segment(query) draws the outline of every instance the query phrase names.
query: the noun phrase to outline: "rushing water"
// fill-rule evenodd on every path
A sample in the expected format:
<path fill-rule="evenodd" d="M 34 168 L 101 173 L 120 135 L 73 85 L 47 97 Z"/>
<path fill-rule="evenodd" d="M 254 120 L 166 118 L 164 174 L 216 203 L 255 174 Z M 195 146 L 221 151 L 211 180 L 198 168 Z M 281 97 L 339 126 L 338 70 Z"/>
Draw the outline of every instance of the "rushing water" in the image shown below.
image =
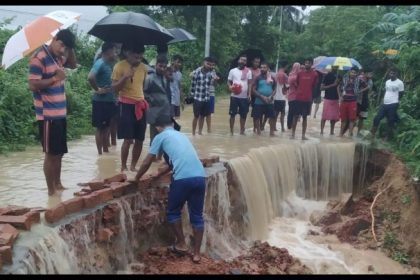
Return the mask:
<path fill-rule="evenodd" d="M 268 137 L 267 132 L 261 136 L 252 135 L 251 121 L 247 122 L 246 136 L 229 136 L 227 106 L 226 100 L 218 101 L 213 122 L 213 132 L 199 136 L 191 136 L 191 105 L 182 112 L 180 124 L 197 149 L 200 156 L 217 155 L 226 161 L 237 181 L 237 187 L 228 186 L 227 170 L 218 173 L 207 180 L 207 193 L 205 207 L 206 230 L 202 249 L 216 257 L 229 258 L 236 256 L 254 240 L 265 240 L 275 246 L 287 248 L 293 256 L 299 258 L 317 273 L 367 273 L 366 267 L 353 268 L 352 263 L 357 259 L 372 262 L 364 257 L 364 251 L 349 248 L 332 250 L 327 246 L 327 242 L 309 237 L 307 233 L 309 229 L 318 230 L 309 224 L 309 216 L 312 211 L 325 209 L 327 199 L 336 198 L 340 193 L 353 191 L 355 143 L 349 139 L 331 136 L 319 137 L 319 120 L 310 118 L 308 130 L 310 141 L 288 140 L 288 133 L 277 132 L 277 137 Z M 125 270 L 128 264 L 134 261 L 134 253 L 138 246 L 136 239 L 132 215 L 139 210 L 142 202 L 132 204 L 123 198 L 119 202 L 121 233 L 112 248 L 105 250 L 94 243 L 96 219 L 80 219 L 63 233 L 63 228 L 51 228 L 41 225 L 34 226 L 30 233 L 23 233 L 19 239 L 19 246 L 31 248 L 15 273 L 108 273 Z M 112 148 L 110 153 L 102 156 L 97 155 L 93 136 L 87 136 L 70 143 L 69 153 L 65 155 L 63 162 L 62 180 L 67 189 L 61 195 L 48 198 L 42 171 L 43 156 L 39 147 L 32 147 L 22 153 L 13 153 L 6 157 L 2 156 L 0 163 L 0 204 L 14 204 L 28 206 L 51 206 L 73 196 L 73 192 L 80 189 L 77 183 L 111 176 L 119 172 L 119 148 Z M 396 264 L 378 253 L 375 259 L 388 261 L 388 268 L 394 266 L 396 273 L 404 271 Z M 358 160 L 365 161 L 367 154 L 363 148 Z M 359 172 L 358 183 L 363 182 L 364 175 Z M 34 233 L 38 240 L 24 238 Z M 110 263 L 110 253 L 119 257 Z M 145 141 L 143 159 L 148 148 L 148 141 Z M 184 222 L 188 225 L 188 220 L 184 215 Z M 239 131 L 237 122 L 235 131 Z"/>

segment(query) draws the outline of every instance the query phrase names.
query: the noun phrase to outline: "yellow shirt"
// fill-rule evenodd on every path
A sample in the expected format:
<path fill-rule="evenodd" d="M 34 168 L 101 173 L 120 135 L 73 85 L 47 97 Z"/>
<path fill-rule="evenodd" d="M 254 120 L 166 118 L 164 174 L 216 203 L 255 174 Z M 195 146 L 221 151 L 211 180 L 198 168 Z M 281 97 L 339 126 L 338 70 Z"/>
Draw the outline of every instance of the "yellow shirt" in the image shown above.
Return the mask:
<path fill-rule="evenodd" d="M 132 81 L 131 79 L 127 79 L 123 87 L 118 93 L 118 95 L 136 100 L 144 100 L 143 85 L 147 75 L 147 70 L 145 65 L 142 63 L 136 67 Z M 112 80 L 118 81 L 133 67 L 125 60 L 123 60 L 114 65 L 112 76 Z"/>

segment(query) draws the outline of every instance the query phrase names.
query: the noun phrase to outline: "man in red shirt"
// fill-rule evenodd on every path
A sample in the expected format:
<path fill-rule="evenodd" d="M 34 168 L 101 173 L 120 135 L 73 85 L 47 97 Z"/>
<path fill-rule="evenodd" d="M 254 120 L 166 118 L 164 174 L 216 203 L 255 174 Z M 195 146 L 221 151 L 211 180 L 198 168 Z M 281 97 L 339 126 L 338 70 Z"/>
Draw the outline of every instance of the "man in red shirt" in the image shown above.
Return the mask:
<path fill-rule="evenodd" d="M 304 61 L 305 71 L 300 71 L 297 75 L 297 86 L 296 105 L 296 109 L 295 113 L 293 117 L 292 132 L 291 138 L 294 139 L 295 135 L 296 128 L 299 115 L 301 115 L 303 120 L 302 123 L 302 140 L 309 140 L 305 136 L 307 125 L 307 116 L 310 115 L 312 103 L 312 94 L 313 90 L 316 85 L 318 80 L 318 76 L 316 72 L 312 68 L 312 58 L 309 58 Z"/>

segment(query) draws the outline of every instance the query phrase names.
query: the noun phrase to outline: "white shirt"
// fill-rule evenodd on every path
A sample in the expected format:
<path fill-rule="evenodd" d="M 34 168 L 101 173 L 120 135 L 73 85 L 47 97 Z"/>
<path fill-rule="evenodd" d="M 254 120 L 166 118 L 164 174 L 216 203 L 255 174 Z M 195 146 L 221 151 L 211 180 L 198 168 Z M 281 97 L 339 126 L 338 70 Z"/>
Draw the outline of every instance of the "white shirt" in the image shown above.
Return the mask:
<path fill-rule="evenodd" d="M 402 81 L 398 79 L 397 78 L 394 82 L 390 79 L 386 81 L 385 88 L 386 92 L 385 93 L 384 100 L 384 104 L 391 104 L 398 103 L 399 101 L 399 92 L 405 91 L 404 90 L 404 85 Z"/>
<path fill-rule="evenodd" d="M 276 92 L 274 98 L 274 100 L 283 101 L 287 100 L 286 99 L 286 97 L 283 92 L 283 88 L 284 86 L 288 87 L 286 86 L 288 85 L 282 84 L 277 83 L 276 86 Z M 273 79 L 277 79 L 276 75 L 277 74 L 272 72 L 272 75 Z"/>
<path fill-rule="evenodd" d="M 241 84 L 242 88 L 242 90 L 240 94 L 236 95 L 234 93 L 230 93 L 232 97 L 241 98 L 247 98 L 248 94 L 247 95 L 248 89 L 248 81 L 252 79 L 252 73 L 250 68 L 248 72 L 245 80 L 241 80 L 242 74 L 242 69 L 241 71 L 238 67 L 234 68 L 229 71 L 228 80 L 233 82 L 233 84 Z"/>

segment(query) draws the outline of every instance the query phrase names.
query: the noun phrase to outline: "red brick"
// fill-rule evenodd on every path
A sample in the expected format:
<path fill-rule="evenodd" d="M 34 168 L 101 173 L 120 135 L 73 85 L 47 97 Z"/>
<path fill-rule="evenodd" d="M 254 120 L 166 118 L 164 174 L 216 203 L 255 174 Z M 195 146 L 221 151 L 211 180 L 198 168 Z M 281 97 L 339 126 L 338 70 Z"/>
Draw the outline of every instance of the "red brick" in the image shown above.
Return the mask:
<path fill-rule="evenodd" d="M 88 195 L 84 196 L 83 195 L 84 207 L 85 208 L 93 208 L 102 203 L 99 196 L 100 195 L 95 192 L 92 193 Z"/>
<path fill-rule="evenodd" d="M 111 184 L 111 188 L 113 192 L 113 197 L 116 198 L 120 197 L 124 194 L 124 190 L 129 186 L 132 184 L 128 182 L 120 183 L 122 182 L 114 182 L 112 183 Z"/>
<path fill-rule="evenodd" d="M 19 216 L 24 214 L 30 211 L 30 208 L 19 206 L 12 205 L 8 205 L 8 206 L 4 208 L 0 208 L 0 215 L 4 215 Z"/>
<path fill-rule="evenodd" d="M 64 205 L 65 206 L 66 214 L 70 214 L 80 212 L 84 207 L 83 198 L 81 197 L 76 197 L 63 202 L 62 202 Z"/>
<path fill-rule="evenodd" d="M 114 236 L 114 234 L 112 230 L 108 228 L 102 228 L 100 229 L 99 229 L 96 236 L 96 240 L 99 242 L 110 242 L 112 237 Z"/>
<path fill-rule="evenodd" d="M 88 184 L 91 190 L 94 191 L 101 189 L 105 188 L 104 187 L 105 182 L 102 180 L 95 180 L 88 182 Z"/>
<path fill-rule="evenodd" d="M 106 188 L 108 189 L 104 189 L 93 192 L 96 193 L 100 196 L 99 197 L 100 203 L 104 203 L 108 201 L 113 199 L 113 190 L 110 188 Z"/>
<path fill-rule="evenodd" d="M 123 195 L 125 195 L 135 193 L 139 191 L 139 189 L 138 184 L 131 182 L 125 187 Z"/>
<path fill-rule="evenodd" d="M 76 192 L 72 193 L 75 195 L 73 196 L 81 197 L 89 194 L 89 193 L 81 191 Z"/>
<path fill-rule="evenodd" d="M 108 178 L 103 181 L 106 183 L 119 182 L 123 182 L 127 181 L 127 175 L 123 173 L 119 174 L 118 174 L 112 177 Z"/>
<path fill-rule="evenodd" d="M 19 216 L 15 216 L 7 215 L 0 216 L 0 224 L 3 224 L 8 223 L 16 227 L 17 228 L 26 230 L 30 230 L 31 227 L 33 223 L 39 222 L 39 217 L 40 213 L 38 212 L 28 212 L 27 214 Z"/>
<path fill-rule="evenodd" d="M 30 211 L 35 212 L 44 212 L 48 209 L 41 207 L 33 207 L 35 208 L 31 208 Z"/>
<path fill-rule="evenodd" d="M 31 211 L 27 213 L 24 216 L 28 218 L 30 223 L 32 224 L 30 225 L 37 223 L 41 222 L 40 221 L 40 212 L 36 211 Z"/>
<path fill-rule="evenodd" d="M 143 177 L 141 177 L 138 183 L 138 187 L 141 188 L 147 188 L 151 186 L 151 183 L 154 177 L 152 177 L 154 176 L 150 174 L 147 174 L 143 175 Z"/>
<path fill-rule="evenodd" d="M 118 235 L 120 233 L 121 229 L 122 228 L 118 225 L 113 225 L 109 226 L 110 230 L 115 234 L 113 235 Z"/>
<path fill-rule="evenodd" d="M 1 263 L 6 264 L 12 264 L 13 260 L 12 259 L 12 250 L 11 246 L 1 246 L 0 249 L 0 255 Z"/>
<path fill-rule="evenodd" d="M 169 172 L 157 178 L 155 178 L 151 181 L 151 185 L 154 186 L 167 185 L 171 184 L 172 178 L 172 172 Z"/>
<path fill-rule="evenodd" d="M 19 232 L 16 228 L 9 224 L 0 224 L 0 246 L 13 246 L 13 244 L 19 234 Z"/>
<path fill-rule="evenodd" d="M 54 207 L 49 209 L 46 211 L 44 216 L 46 221 L 49 223 L 55 223 L 65 217 L 66 213 L 65 206 L 63 203 L 59 203 L 58 205 Z"/>
<path fill-rule="evenodd" d="M 103 208 L 103 213 L 102 218 L 104 222 L 109 224 L 109 223 L 113 224 L 118 223 L 119 219 L 119 216 L 121 209 L 116 203 L 113 203 L 108 205 Z"/>
<path fill-rule="evenodd" d="M 93 192 L 93 190 L 89 187 L 84 187 L 86 188 L 82 188 L 81 191 L 82 192 L 88 193 L 88 194 Z"/>

